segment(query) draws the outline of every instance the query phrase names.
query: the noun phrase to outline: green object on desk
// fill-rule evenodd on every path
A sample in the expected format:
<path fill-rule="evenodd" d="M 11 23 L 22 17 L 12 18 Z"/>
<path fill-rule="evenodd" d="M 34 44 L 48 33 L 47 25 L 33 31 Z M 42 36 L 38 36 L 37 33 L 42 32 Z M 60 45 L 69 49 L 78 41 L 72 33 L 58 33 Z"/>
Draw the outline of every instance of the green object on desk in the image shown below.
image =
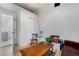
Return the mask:
<path fill-rule="evenodd" d="M 63 47 L 63 40 L 61 38 L 59 41 L 60 45 L 60 49 L 64 48 Z"/>
<path fill-rule="evenodd" d="M 46 40 L 47 44 L 50 44 L 51 42 L 50 37 L 47 37 Z"/>

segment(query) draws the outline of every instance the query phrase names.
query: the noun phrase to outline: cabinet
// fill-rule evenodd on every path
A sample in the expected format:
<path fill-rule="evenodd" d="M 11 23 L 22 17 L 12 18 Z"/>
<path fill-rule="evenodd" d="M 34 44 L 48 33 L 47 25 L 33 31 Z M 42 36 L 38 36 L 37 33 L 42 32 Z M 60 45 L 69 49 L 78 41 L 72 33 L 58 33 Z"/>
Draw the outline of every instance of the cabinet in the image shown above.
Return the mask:
<path fill-rule="evenodd" d="M 21 47 L 27 45 L 31 43 L 32 35 L 32 33 L 36 33 L 37 31 L 37 27 L 36 29 L 37 25 L 37 18 L 36 14 L 33 13 L 25 9 L 21 8 L 20 9 L 20 17 L 19 21 L 20 25 L 19 32 L 20 33 L 19 36 L 19 44 Z"/>

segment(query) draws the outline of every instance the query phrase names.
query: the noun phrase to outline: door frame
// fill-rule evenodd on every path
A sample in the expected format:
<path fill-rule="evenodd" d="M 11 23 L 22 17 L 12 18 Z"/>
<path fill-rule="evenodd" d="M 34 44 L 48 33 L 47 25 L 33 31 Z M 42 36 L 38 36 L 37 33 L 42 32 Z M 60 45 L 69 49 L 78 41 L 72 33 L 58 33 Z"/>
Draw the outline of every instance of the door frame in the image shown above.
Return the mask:
<path fill-rule="evenodd" d="M 13 42 L 12 46 L 14 47 L 14 45 L 16 42 L 16 41 L 17 35 L 16 37 L 17 33 L 16 31 L 17 31 L 16 18 L 17 20 L 17 12 L 15 11 L 13 11 L 0 7 L 0 14 L 3 14 L 13 16 Z M 1 29 L 0 30 L 0 37 L 1 35 Z M 1 23 L 0 22 L 0 26 L 1 28 Z M 0 48 L 2 47 L 1 45 Z M 1 17 L 0 19 L 1 21 Z M 0 39 L 1 41 L 1 37 Z M 4 46 L 3 45 L 3 47 L 4 47 Z"/>

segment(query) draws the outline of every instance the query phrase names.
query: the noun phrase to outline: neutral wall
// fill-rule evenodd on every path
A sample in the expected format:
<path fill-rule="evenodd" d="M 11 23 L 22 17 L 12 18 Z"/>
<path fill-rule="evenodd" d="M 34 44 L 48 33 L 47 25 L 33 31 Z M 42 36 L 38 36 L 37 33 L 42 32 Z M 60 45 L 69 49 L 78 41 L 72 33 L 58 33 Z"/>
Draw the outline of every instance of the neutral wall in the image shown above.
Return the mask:
<path fill-rule="evenodd" d="M 53 7 L 47 9 L 46 7 L 46 9 L 44 8 L 40 11 L 39 9 L 39 14 L 38 12 L 39 16 L 40 30 L 44 31 L 44 37 L 46 37 L 52 34 L 60 35 L 60 37 L 64 40 L 70 40 L 74 41 L 79 42 L 79 4 L 73 4 L 75 3 L 72 4 L 65 3 L 61 4 L 61 6 L 55 8 Z"/>
<path fill-rule="evenodd" d="M 17 27 L 16 32 L 17 32 L 16 37 L 18 38 L 15 40 L 16 42 L 19 46 L 22 46 L 25 45 L 29 43 L 29 39 L 26 39 L 26 37 L 27 35 L 25 34 L 27 31 L 29 34 L 30 32 L 35 32 L 35 33 L 38 33 L 39 30 L 38 30 L 38 20 L 37 20 L 37 17 L 36 14 L 32 13 L 30 11 L 24 9 L 25 9 L 16 5 L 16 4 L 12 4 L 12 3 L 0 3 L 0 7 L 15 12 L 18 15 L 16 16 L 16 21 L 17 21 L 16 26 Z M 34 20 L 32 21 L 31 18 Z M 34 24 L 32 25 L 32 24 Z M 34 30 L 32 31 L 32 30 Z M 31 36 L 31 35 L 29 37 Z M 29 27 L 30 27 L 30 28 Z M 28 31 L 29 31 L 29 32 Z M 26 42 L 27 41 L 27 42 Z"/>

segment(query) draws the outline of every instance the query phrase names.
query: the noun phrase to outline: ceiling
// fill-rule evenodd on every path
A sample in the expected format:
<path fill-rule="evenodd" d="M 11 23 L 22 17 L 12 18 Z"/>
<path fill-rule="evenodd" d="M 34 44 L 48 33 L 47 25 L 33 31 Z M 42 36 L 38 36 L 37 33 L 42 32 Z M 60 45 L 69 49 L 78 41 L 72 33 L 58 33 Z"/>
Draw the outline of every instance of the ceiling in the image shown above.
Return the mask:
<path fill-rule="evenodd" d="M 43 8 L 52 4 L 53 3 L 15 3 L 18 5 L 32 12 L 35 12 L 41 9 L 42 8 Z"/>

